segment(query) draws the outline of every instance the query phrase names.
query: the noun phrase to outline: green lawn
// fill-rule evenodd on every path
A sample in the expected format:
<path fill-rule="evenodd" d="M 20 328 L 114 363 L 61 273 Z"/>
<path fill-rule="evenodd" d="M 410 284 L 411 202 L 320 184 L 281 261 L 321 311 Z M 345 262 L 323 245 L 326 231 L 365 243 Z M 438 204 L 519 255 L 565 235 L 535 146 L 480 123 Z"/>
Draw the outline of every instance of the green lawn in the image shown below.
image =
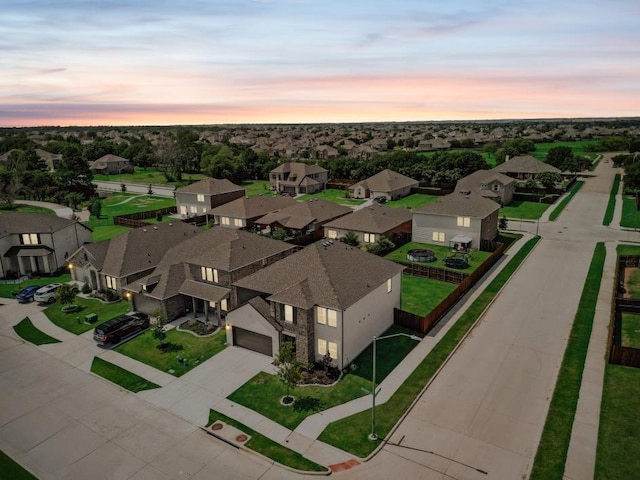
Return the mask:
<path fill-rule="evenodd" d="M 431 279 L 427 278 L 408 275 L 403 275 L 402 280 L 402 310 L 410 312 L 422 316 L 429 314 L 436 306 L 454 290 L 457 286 L 451 283 Z"/>
<path fill-rule="evenodd" d="M 275 196 L 275 192 L 272 190 L 270 190 L 270 184 L 268 180 L 257 180 L 253 181 L 244 181 L 240 184 L 245 190 L 247 196 L 259 195 L 260 194 L 266 196 Z"/>
<path fill-rule="evenodd" d="M 615 207 L 616 196 L 619 190 L 621 178 L 620 174 L 616 174 L 612 186 L 606 211 L 603 220 L 603 225 L 608 226 L 613 219 Z"/>
<path fill-rule="evenodd" d="M 454 270 L 444 266 L 443 259 L 452 255 L 451 250 L 448 246 L 436 245 L 413 242 L 409 242 L 390 253 L 384 257 L 390 260 L 411 263 L 445 269 Z M 428 249 L 433 251 L 436 257 L 436 261 L 431 263 L 417 262 L 410 262 L 407 258 L 407 252 L 412 249 Z M 463 270 L 455 270 L 467 273 L 472 272 L 488 258 L 492 254 L 488 252 L 474 250 L 469 255 L 468 260 L 470 267 Z"/>
<path fill-rule="evenodd" d="M 175 376 L 179 377 L 220 352 L 226 347 L 226 332 L 222 328 L 212 336 L 198 337 L 188 332 L 182 332 L 172 328 L 167 333 L 166 342 L 179 346 L 179 350 L 163 352 L 157 348 L 159 341 L 153 338 L 152 331 L 150 330 L 116 347 L 115 351 Z"/>
<path fill-rule="evenodd" d="M 166 184 L 179 186 L 186 185 L 205 178 L 205 175 L 198 173 L 186 173 L 182 175 L 183 180 L 180 182 L 168 182 L 164 173 L 154 168 L 149 168 L 143 169 L 136 166 L 134 173 L 123 173 L 115 175 L 94 175 L 93 179 L 97 181 L 126 182 L 132 183 L 147 184 L 151 183 L 156 184 Z"/>
<path fill-rule="evenodd" d="M 122 368 L 112 363 L 106 361 L 98 357 L 94 357 L 91 367 L 92 372 L 130 391 L 135 393 L 146 390 L 160 388 L 160 386 Z"/>
<path fill-rule="evenodd" d="M 37 285 L 42 286 L 54 283 L 65 283 L 71 280 L 71 276 L 67 273 L 63 273 L 63 274 L 56 276 L 28 279 L 18 284 L 12 283 L 0 283 L 0 297 L 5 298 L 14 298 L 16 293 L 26 287 L 32 285 Z"/>
<path fill-rule="evenodd" d="M 556 205 L 554 209 L 549 216 L 549 221 L 555 221 L 560 215 L 564 210 L 569 203 L 582 187 L 584 185 L 584 181 L 577 181 L 573 186 L 568 194 Z"/>
<path fill-rule="evenodd" d="M 347 190 L 333 189 L 327 189 L 322 191 L 311 194 L 302 195 L 296 199 L 302 201 L 307 201 L 313 199 L 322 199 L 331 202 L 339 204 L 348 205 L 359 205 L 365 202 L 365 200 L 345 197 L 345 194 L 349 194 Z"/>
<path fill-rule="evenodd" d="M 308 416 L 362 396 L 367 393 L 361 389 L 371 389 L 371 372 L 372 348 L 370 344 L 352 363 L 357 366 L 353 372 L 345 374 L 339 382 L 332 386 L 305 386 L 296 388 L 291 392 L 297 399 L 293 407 L 282 406 L 279 401 L 286 393 L 286 387 L 276 376 L 261 372 L 230 395 L 228 399 L 253 410 L 288 428 L 293 430 Z M 403 336 L 378 341 L 377 350 L 379 365 L 377 369 L 377 382 L 380 383 L 419 342 Z M 408 330 L 393 326 L 382 335 L 387 335 L 400 332 L 414 334 Z"/>
<path fill-rule="evenodd" d="M 280 464 L 298 470 L 312 472 L 326 472 L 327 468 L 309 460 L 298 453 L 266 437 L 243 424 L 212 409 L 210 411 L 208 426 L 219 420 L 238 429 L 251 437 L 245 444 L 246 447 L 251 449 Z"/>
<path fill-rule="evenodd" d="M 629 272 L 628 276 L 625 281 L 626 292 L 628 296 L 634 299 L 640 299 L 640 269 L 633 268 L 628 270 Z M 638 253 L 634 254 L 637 255 Z"/>
<path fill-rule="evenodd" d="M 0 451 L 0 478 L 8 480 L 37 480 L 37 478 L 9 457 L 4 452 Z"/>
<path fill-rule="evenodd" d="M 622 212 L 620 226 L 628 228 L 640 228 L 640 210 L 637 210 L 635 200 L 632 196 L 623 196 L 622 199 L 623 203 L 622 208 Z"/>
<path fill-rule="evenodd" d="M 595 480 L 627 480 L 637 478 L 640 471 L 640 369 L 636 368 L 607 364 L 605 370 L 604 385 L 601 406 L 595 469 Z"/>
<path fill-rule="evenodd" d="M 601 242 L 596 245 L 568 341 L 538 448 L 532 469 L 530 480 L 562 480 L 573 426 L 585 362 L 591 333 L 606 254 L 605 244 Z"/>
<path fill-rule="evenodd" d="M 0 214 L 15 213 L 38 213 L 50 215 L 55 215 L 55 212 L 53 210 L 41 207 L 15 203 L 10 206 L 12 207 L 4 206 L 0 207 Z"/>
<path fill-rule="evenodd" d="M 104 303 L 96 299 L 76 297 L 74 304 L 79 306 L 79 310 L 69 313 L 62 312 L 62 305 L 56 303 L 46 308 L 44 312 L 51 322 L 60 327 L 68 331 L 77 335 L 81 334 L 92 329 L 108 320 L 132 310 L 130 304 L 126 301 L 122 300 L 116 303 Z M 97 314 L 98 318 L 97 322 L 90 324 L 84 322 L 84 317 L 92 313 Z"/>
<path fill-rule="evenodd" d="M 636 245 L 626 244 L 621 244 L 617 246 L 617 253 L 619 256 L 630 255 L 640 255 L 640 246 Z"/>
<path fill-rule="evenodd" d="M 382 439 L 387 435 L 464 336 L 537 243 L 541 237 L 535 237 L 527 242 L 512 258 L 457 321 L 393 395 L 389 401 L 377 407 L 377 434 Z M 371 410 L 366 410 L 330 424 L 319 437 L 320 440 L 361 457 L 366 457 L 379 445 L 380 441 L 372 441 L 367 438 L 371 428 Z"/>
<path fill-rule="evenodd" d="M 599 153 L 586 151 L 585 148 L 589 145 L 596 145 L 600 142 L 596 140 L 581 140 L 579 141 L 562 141 L 538 143 L 535 144 L 535 150 L 532 155 L 539 160 L 545 160 L 548 152 L 552 147 L 566 146 L 571 148 L 572 152 L 575 156 L 585 156 L 594 160 Z"/>
<path fill-rule="evenodd" d="M 97 242 L 110 239 L 119 235 L 131 229 L 129 228 L 118 225 L 118 226 L 111 224 L 112 225 L 97 226 L 91 227 L 93 231 L 93 237 L 92 235 L 93 242 Z"/>
<path fill-rule="evenodd" d="M 26 317 L 12 328 L 23 339 L 35 345 L 40 345 L 56 343 L 60 343 L 60 340 L 54 338 L 36 328 L 28 317 Z"/>
<path fill-rule="evenodd" d="M 407 208 L 415 209 L 432 202 L 436 200 L 441 197 L 435 195 L 419 194 L 416 193 L 400 199 L 387 202 L 388 206 L 396 208 L 401 207 L 409 207 Z"/>
<path fill-rule="evenodd" d="M 640 349 L 640 314 L 626 313 L 625 311 L 622 315 L 622 327 L 621 331 L 622 341 L 622 346 L 633 348 Z"/>
<path fill-rule="evenodd" d="M 540 218 L 549 206 L 549 204 L 527 201 L 514 200 L 507 206 L 502 207 L 499 211 L 499 218 L 504 216 L 513 221 L 518 219 L 529 220 L 535 220 Z"/>

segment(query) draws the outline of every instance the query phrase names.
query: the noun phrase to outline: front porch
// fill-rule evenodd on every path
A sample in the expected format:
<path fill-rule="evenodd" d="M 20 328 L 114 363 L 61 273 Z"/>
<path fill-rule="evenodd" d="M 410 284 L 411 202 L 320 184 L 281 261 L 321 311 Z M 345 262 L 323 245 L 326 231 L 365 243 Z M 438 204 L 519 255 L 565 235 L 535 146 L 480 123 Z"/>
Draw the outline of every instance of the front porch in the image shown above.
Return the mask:
<path fill-rule="evenodd" d="M 57 268 L 55 263 L 54 252 L 50 247 L 42 245 L 32 246 L 23 245 L 11 247 L 5 254 L 9 261 L 8 270 L 14 270 L 18 271 L 20 275 L 28 275 L 36 272 L 49 273 L 53 273 Z"/>

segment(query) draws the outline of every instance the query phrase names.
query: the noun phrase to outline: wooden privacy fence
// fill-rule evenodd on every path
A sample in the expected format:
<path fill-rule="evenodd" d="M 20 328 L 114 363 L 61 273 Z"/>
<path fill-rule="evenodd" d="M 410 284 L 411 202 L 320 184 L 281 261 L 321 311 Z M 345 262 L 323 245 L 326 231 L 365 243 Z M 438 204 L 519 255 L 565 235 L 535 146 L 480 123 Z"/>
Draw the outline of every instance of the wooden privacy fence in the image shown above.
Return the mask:
<path fill-rule="evenodd" d="M 119 225 L 131 228 L 145 227 L 153 224 L 143 220 L 151 218 L 155 218 L 158 214 L 165 215 L 173 214 L 177 213 L 177 209 L 174 205 L 170 207 L 149 211 L 127 214 L 113 217 L 114 225 Z"/>
<path fill-rule="evenodd" d="M 457 287 L 434 308 L 430 313 L 423 317 L 398 309 L 394 309 L 394 324 L 413 330 L 424 335 L 428 333 L 436 326 L 439 321 L 458 301 L 465 294 L 479 281 L 504 253 L 505 245 L 499 242 L 497 247 L 490 257 L 473 272 L 467 275 L 459 282 Z M 404 273 L 409 275 L 409 270 L 405 270 Z M 454 273 L 462 273 L 460 272 L 451 272 Z"/>
<path fill-rule="evenodd" d="M 614 295 L 612 313 L 611 312 L 612 319 L 609 336 L 609 363 L 619 365 L 640 368 L 640 349 L 622 345 L 622 312 L 640 314 L 640 300 L 637 299 L 625 298 L 621 296 L 624 292 L 624 277 L 626 268 L 636 268 L 640 267 L 640 256 L 619 256 L 615 274 L 616 289 L 614 289 Z"/>

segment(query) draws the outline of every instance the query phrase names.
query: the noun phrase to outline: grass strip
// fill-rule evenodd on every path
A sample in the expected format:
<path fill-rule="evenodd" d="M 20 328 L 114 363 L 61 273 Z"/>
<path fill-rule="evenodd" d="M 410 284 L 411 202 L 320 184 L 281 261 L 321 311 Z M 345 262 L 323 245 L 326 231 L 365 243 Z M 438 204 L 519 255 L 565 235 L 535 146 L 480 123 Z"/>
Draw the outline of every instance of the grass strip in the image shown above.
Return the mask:
<path fill-rule="evenodd" d="M 29 317 L 26 317 L 13 327 L 14 331 L 23 339 L 35 345 L 40 345 L 56 343 L 60 343 L 60 340 L 52 337 L 41 331 L 34 326 Z"/>
<path fill-rule="evenodd" d="M 556 206 L 549 216 L 549 221 L 555 221 L 560 215 L 572 199 L 577 193 L 584 184 L 584 181 L 577 181 L 572 188 L 568 195 L 566 195 L 562 201 Z"/>
<path fill-rule="evenodd" d="M 131 310 L 131 306 L 127 301 L 123 300 L 113 303 L 104 303 L 97 299 L 80 297 L 78 295 L 73 302 L 79 309 L 67 313 L 61 310 L 64 306 L 56 302 L 45 309 L 44 312 L 51 322 L 58 326 L 74 334 L 79 335 L 93 329 L 106 321 Z M 94 313 L 98 316 L 98 321 L 92 324 L 84 322 L 85 316 Z"/>
<path fill-rule="evenodd" d="M 91 368 L 92 372 L 130 391 L 136 393 L 141 391 L 159 388 L 160 386 L 116 365 L 106 361 L 98 357 L 94 357 Z"/>
<path fill-rule="evenodd" d="M 251 437 L 246 443 L 245 446 L 280 464 L 297 470 L 313 472 L 324 472 L 329 469 L 312 461 L 292 450 L 280 444 L 257 432 L 243 424 L 212 409 L 210 411 L 208 426 L 219 420 L 240 430 Z"/>
<path fill-rule="evenodd" d="M 8 456 L 4 452 L 0 451 L 0 478 L 4 479 L 19 480 L 37 480 L 37 478 Z"/>
<path fill-rule="evenodd" d="M 606 254 L 605 244 L 601 242 L 596 245 L 566 348 L 533 466 L 530 480 L 562 480 L 565 466 L 582 378 L 591 333 Z"/>
<path fill-rule="evenodd" d="M 595 473 L 595 480 L 624 480 L 637 478 L 640 470 L 640 369 L 618 365 L 607 364 L 605 368 L 604 386 L 600 414 L 600 423 L 596 456 Z"/>
<path fill-rule="evenodd" d="M 387 402 L 376 407 L 378 419 L 376 429 L 380 438 L 385 438 L 426 385 L 495 297 L 541 238 L 535 237 L 527 242 L 513 257 L 462 315 Z M 367 438 L 371 428 L 371 410 L 369 409 L 330 424 L 320 435 L 320 440 L 360 457 L 366 457 L 377 447 L 380 441 L 372 441 Z"/>
<path fill-rule="evenodd" d="M 619 190 L 620 181 L 621 177 L 620 174 L 616 174 L 612 186 L 607 207 L 605 213 L 603 220 L 603 226 L 609 226 L 613 218 L 615 207 L 615 202 L 616 196 Z"/>

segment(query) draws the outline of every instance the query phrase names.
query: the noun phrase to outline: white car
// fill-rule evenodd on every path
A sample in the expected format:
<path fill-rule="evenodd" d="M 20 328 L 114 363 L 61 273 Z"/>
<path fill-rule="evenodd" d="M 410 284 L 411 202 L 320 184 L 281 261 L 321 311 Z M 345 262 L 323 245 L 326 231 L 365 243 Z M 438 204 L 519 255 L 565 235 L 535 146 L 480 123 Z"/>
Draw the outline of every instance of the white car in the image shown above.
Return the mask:
<path fill-rule="evenodd" d="M 59 283 L 52 283 L 54 284 L 47 285 L 42 287 L 36 291 L 34 296 L 34 300 L 39 303 L 54 303 L 56 300 L 56 296 L 55 298 L 56 290 L 62 285 Z"/>

